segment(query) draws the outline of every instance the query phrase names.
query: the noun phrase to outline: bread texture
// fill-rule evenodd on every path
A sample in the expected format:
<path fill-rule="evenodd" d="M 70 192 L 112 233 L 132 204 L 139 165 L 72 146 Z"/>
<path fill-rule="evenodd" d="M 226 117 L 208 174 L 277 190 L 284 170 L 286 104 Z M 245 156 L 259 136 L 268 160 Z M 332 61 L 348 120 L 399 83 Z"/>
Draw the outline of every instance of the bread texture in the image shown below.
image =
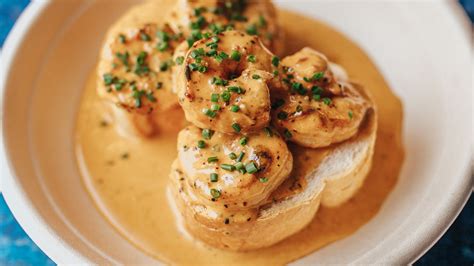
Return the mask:
<path fill-rule="evenodd" d="M 257 209 L 237 212 L 232 215 L 233 219 L 231 223 L 222 222 L 218 209 L 199 204 L 188 192 L 179 164 L 176 160 L 172 167 L 171 178 L 171 186 L 178 209 L 183 217 L 184 227 L 194 236 L 212 246 L 224 249 L 239 251 L 254 250 L 272 245 L 294 234 L 303 228 L 313 219 L 321 205 L 325 207 L 335 207 L 344 203 L 352 197 L 362 185 L 371 167 L 377 128 L 377 117 L 375 107 L 371 107 L 367 111 L 357 134 L 349 140 L 330 146 L 323 151 L 307 148 L 297 147 L 292 150 L 296 163 L 301 162 L 303 157 L 314 152 L 321 155 L 321 159 L 302 175 L 304 185 L 301 190 L 287 196 L 277 195 L 279 191 L 269 199 L 268 202 Z M 356 84 L 351 84 L 365 97 L 370 98 L 362 87 Z M 297 171 L 299 165 L 295 165 L 293 172 Z"/>

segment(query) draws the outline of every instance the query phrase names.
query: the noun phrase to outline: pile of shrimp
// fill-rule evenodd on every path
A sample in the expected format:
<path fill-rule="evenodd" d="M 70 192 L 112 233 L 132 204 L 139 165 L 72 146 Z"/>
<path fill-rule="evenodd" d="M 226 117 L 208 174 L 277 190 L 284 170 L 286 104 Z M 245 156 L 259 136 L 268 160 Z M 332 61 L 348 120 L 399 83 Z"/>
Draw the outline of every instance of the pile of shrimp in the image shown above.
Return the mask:
<path fill-rule="evenodd" d="M 174 180 L 177 197 L 185 201 L 185 208 L 195 208 L 197 213 L 193 218 L 206 225 L 217 228 L 224 225 L 253 222 L 260 207 L 269 200 L 270 195 L 290 176 L 293 166 L 293 156 L 286 143 L 291 142 L 310 148 L 320 148 L 344 141 L 356 135 L 359 127 L 372 103 L 365 93 L 347 81 L 347 76 L 342 68 L 332 63 L 322 54 L 310 48 L 304 48 L 296 53 L 280 59 L 273 51 L 280 54 L 282 46 L 282 34 L 277 22 L 273 5 L 268 1 L 227 1 L 211 0 L 193 1 L 179 0 L 170 15 L 164 28 L 159 28 L 155 25 L 146 25 L 131 36 L 118 36 L 115 45 L 118 66 L 103 75 L 101 95 L 114 99 L 120 108 L 147 116 L 158 115 L 165 110 L 159 108 L 178 101 L 190 125 L 181 130 L 178 136 L 178 157 L 173 165 L 173 171 L 179 172 L 179 180 Z M 135 53 L 123 51 L 126 45 L 139 47 Z M 166 97 L 158 95 L 161 90 L 166 90 Z"/>

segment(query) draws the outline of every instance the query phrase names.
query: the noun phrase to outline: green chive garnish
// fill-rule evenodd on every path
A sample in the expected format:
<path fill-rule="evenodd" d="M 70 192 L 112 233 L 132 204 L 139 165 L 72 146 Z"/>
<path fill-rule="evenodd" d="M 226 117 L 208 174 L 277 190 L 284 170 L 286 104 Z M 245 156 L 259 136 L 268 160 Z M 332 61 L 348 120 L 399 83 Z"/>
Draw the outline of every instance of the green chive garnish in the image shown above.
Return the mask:
<path fill-rule="evenodd" d="M 230 111 L 234 112 L 238 112 L 240 110 L 239 106 L 235 105 L 234 105 L 230 107 Z"/>
<path fill-rule="evenodd" d="M 248 55 L 247 57 L 247 61 L 253 63 L 257 62 L 256 61 L 256 56 L 254 55 Z"/>
<path fill-rule="evenodd" d="M 273 56 L 272 58 L 272 62 L 271 60 L 273 66 L 278 67 L 280 60 L 277 56 Z"/>
<path fill-rule="evenodd" d="M 203 138 L 208 140 L 211 139 L 214 133 L 214 131 L 210 129 L 203 129 L 202 132 L 202 136 Z"/>
<path fill-rule="evenodd" d="M 273 135 L 273 131 L 270 129 L 272 128 L 266 127 L 265 126 L 264 130 L 266 134 L 268 137 L 272 137 Z"/>
<path fill-rule="evenodd" d="M 120 34 L 119 37 L 119 39 L 120 43 L 124 44 L 126 41 L 126 36 L 124 34 Z"/>
<path fill-rule="evenodd" d="M 252 25 L 249 25 L 246 29 L 247 34 L 252 35 L 258 35 L 258 31 L 256 25 L 254 24 L 250 24 Z"/>
<path fill-rule="evenodd" d="M 242 137 L 239 141 L 239 143 L 243 146 L 247 144 L 248 140 L 248 138 L 246 137 Z"/>
<path fill-rule="evenodd" d="M 207 163 L 217 162 L 218 161 L 218 157 L 216 156 L 211 156 L 213 157 L 208 157 L 207 161 L 209 162 Z"/>
<path fill-rule="evenodd" d="M 211 173 L 210 176 L 210 181 L 213 182 L 217 182 L 218 180 L 218 175 L 215 173 Z"/>
<path fill-rule="evenodd" d="M 241 57 L 241 55 L 239 51 L 235 50 L 233 50 L 231 54 L 230 58 L 235 61 L 240 61 Z"/>
<path fill-rule="evenodd" d="M 232 125 L 232 129 L 233 128 L 235 132 L 239 133 L 241 130 L 241 128 L 239 124 L 237 123 L 233 123 Z"/>
<path fill-rule="evenodd" d="M 321 100 L 327 105 L 330 105 L 332 101 L 331 100 L 331 99 L 326 97 Z"/>
<path fill-rule="evenodd" d="M 243 158 L 245 155 L 244 151 L 243 153 L 242 151 L 237 158 L 236 162 L 237 160 L 237 162 L 241 162 Z"/>
<path fill-rule="evenodd" d="M 228 155 L 230 159 L 234 160 L 238 157 L 237 156 L 236 154 L 232 152 L 233 153 L 231 153 Z"/>
<path fill-rule="evenodd" d="M 286 112 L 282 111 L 277 114 L 277 118 L 280 120 L 285 120 L 288 116 L 288 114 Z"/>
<path fill-rule="evenodd" d="M 245 168 L 247 173 L 251 174 L 255 173 L 259 170 L 254 162 L 251 162 L 247 164 L 246 163 Z"/>
<path fill-rule="evenodd" d="M 226 164 L 221 164 L 220 167 L 225 170 L 229 171 L 233 171 L 235 170 L 235 166 L 234 165 Z"/>
<path fill-rule="evenodd" d="M 219 111 L 220 110 L 220 106 L 217 104 L 212 104 L 211 106 L 211 110 L 214 111 Z"/>
<path fill-rule="evenodd" d="M 268 182 L 268 178 L 264 177 L 260 178 L 259 177 L 259 181 L 262 183 L 264 183 Z"/>
<path fill-rule="evenodd" d="M 206 109 L 208 108 L 202 110 L 202 111 L 205 115 L 210 117 L 212 118 L 216 117 L 217 113 L 213 111 L 210 109 Z"/>
<path fill-rule="evenodd" d="M 242 169 L 245 170 L 245 167 L 243 163 L 241 162 L 237 162 L 234 166 L 237 170 L 241 171 Z"/>
<path fill-rule="evenodd" d="M 285 129 L 284 134 L 285 138 L 288 139 L 292 138 L 292 133 L 287 129 Z"/>
<path fill-rule="evenodd" d="M 147 34 L 143 32 L 141 32 L 140 35 L 140 39 L 143 41 L 150 41 L 151 39 L 151 37 Z"/>
<path fill-rule="evenodd" d="M 205 141 L 201 140 L 200 139 L 197 143 L 198 148 L 202 149 L 206 147 L 206 145 Z"/>
<path fill-rule="evenodd" d="M 261 78 L 259 75 L 255 74 L 253 74 L 252 77 L 253 79 L 257 80 Z"/>
<path fill-rule="evenodd" d="M 176 62 L 178 65 L 182 65 L 184 61 L 184 57 L 183 56 L 179 56 L 176 58 Z"/>
<path fill-rule="evenodd" d="M 114 76 L 112 74 L 108 73 L 107 73 L 103 75 L 104 84 L 106 85 L 110 85 L 112 84 L 114 80 Z"/>
<path fill-rule="evenodd" d="M 231 95 L 228 91 L 224 91 L 221 95 L 221 99 L 222 97 L 223 101 L 228 102 L 230 100 L 231 96 Z"/>
<path fill-rule="evenodd" d="M 218 102 L 219 98 L 219 94 L 214 93 L 212 94 L 211 95 L 211 102 Z"/>
<path fill-rule="evenodd" d="M 211 189 L 210 192 L 214 200 L 215 199 L 216 199 L 220 197 L 221 196 L 221 192 L 219 190 L 215 189 Z"/>
<path fill-rule="evenodd" d="M 348 115 L 351 120 L 353 117 L 353 112 L 352 111 L 348 111 Z"/>

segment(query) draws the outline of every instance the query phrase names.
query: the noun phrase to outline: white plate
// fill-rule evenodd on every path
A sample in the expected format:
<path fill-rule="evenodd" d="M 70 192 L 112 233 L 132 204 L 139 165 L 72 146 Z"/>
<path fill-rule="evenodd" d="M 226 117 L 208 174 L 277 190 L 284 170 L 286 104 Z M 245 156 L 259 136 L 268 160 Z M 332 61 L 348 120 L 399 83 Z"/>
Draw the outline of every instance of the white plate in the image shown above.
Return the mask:
<path fill-rule="evenodd" d="M 350 237 L 330 245 L 296 262 L 296 264 L 315 263 L 408 263 L 416 259 L 438 239 L 458 214 L 469 195 L 472 185 L 469 166 L 472 134 L 472 73 L 469 25 L 458 6 L 445 2 L 401 2 L 394 1 L 340 2 L 278 1 L 281 6 L 326 21 L 360 44 L 375 61 L 396 93 L 402 98 L 405 110 L 404 135 L 406 150 L 406 161 L 398 183 L 375 218 Z M 101 217 L 81 183 L 73 152 L 73 132 L 76 112 L 84 83 L 95 63 L 103 35 L 109 26 L 132 2 L 88 1 L 36 1 L 31 3 L 16 24 L 4 47 L 0 86 L 3 92 L 3 131 L 4 152 L 1 169 L 4 195 L 16 218 L 33 240 L 57 263 L 152 263 L 156 262 L 126 241 Z"/>

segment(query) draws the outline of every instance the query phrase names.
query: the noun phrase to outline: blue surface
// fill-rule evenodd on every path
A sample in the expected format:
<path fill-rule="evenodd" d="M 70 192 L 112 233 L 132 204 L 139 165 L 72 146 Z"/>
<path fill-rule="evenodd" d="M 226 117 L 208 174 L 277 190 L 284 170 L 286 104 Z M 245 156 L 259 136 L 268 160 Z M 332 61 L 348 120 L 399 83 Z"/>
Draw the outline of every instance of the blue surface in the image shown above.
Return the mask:
<path fill-rule="evenodd" d="M 426 253 L 415 265 L 474 265 L 474 197 L 471 198 L 460 215 L 444 236 L 437 242 L 435 246 Z M 5 202 L 2 195 L 0 195 L 0 265 L 55 265 L 30 239 L 16 221 Z M 7 35 L 21 11 L 25 8 L 29 1 L 25 0 L 0 0 L 0 48 L 2 45 Z M 460 3 L 464 6 L 472 21 L 474 21 L 474 0 L 460 0 Z"/>

